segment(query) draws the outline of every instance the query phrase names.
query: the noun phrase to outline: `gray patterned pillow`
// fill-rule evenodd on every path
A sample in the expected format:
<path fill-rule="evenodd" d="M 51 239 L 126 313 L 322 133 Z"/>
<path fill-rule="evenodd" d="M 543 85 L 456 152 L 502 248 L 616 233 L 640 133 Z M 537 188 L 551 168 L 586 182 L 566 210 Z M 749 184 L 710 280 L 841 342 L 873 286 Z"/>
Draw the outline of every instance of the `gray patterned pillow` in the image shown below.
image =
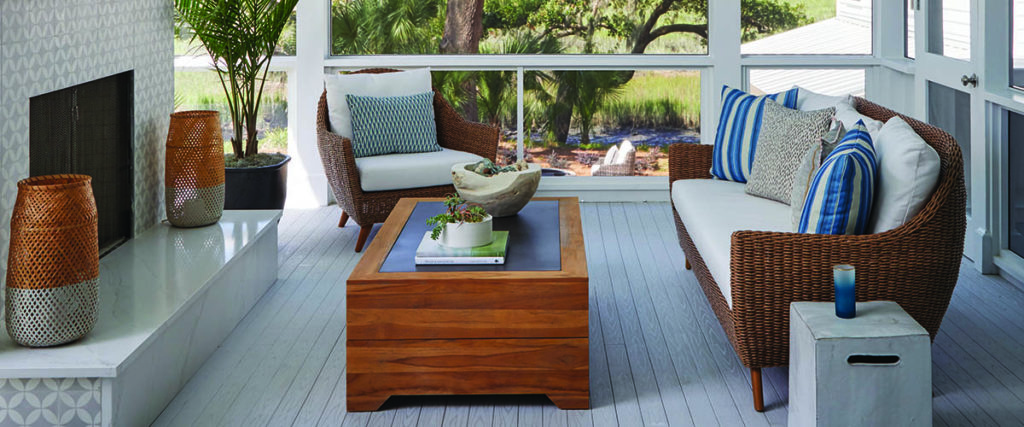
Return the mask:
<path fill-rule="evenodd" d="M 835 113 L 835 107 L 807 112 L 787 108 L 774 102 L 765 102 L 763 119 L 752 168 L 745 190 L 748 194 L 790 204 L 795 174 L 802 158 L 809 149 L 820 143 L 823 135 L 828 131 L 831 120 Z"/>

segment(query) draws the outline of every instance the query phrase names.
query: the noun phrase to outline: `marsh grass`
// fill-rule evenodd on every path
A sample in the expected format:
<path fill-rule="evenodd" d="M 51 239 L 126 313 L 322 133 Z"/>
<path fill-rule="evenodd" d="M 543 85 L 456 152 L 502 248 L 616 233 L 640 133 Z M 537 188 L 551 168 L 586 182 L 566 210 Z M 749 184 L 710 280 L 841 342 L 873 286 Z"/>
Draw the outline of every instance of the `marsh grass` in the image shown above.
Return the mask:
<path fill-rule="evenodd" d="M 215 110 L 220 112 L 223 137 L 226 141 L 230 140 L 233 132 L 223 90 L 216 74 L 211 71 L 187 72 L 175 72 L 175 98 L 176 110 Z M 260 113 L 263 118 L 258 125 L 261 152 L 276 152 L 283 153 L 287 151 L 287 90 L 286 73 L 270 72 L 266 83 L 261 101 Z M 226 142 L 225 151 L 231 152 L 230 142 Z"/>
<path fill-rule="evenodd" d="M 595 117 L 596 124 L 603 129 L 626 128 L 665 128 L 698 129 L 700 121 L 700 74 L 696 71 L 637 71 L 633 78 L 622 90 L 619 96 L 605 105 Z"/>

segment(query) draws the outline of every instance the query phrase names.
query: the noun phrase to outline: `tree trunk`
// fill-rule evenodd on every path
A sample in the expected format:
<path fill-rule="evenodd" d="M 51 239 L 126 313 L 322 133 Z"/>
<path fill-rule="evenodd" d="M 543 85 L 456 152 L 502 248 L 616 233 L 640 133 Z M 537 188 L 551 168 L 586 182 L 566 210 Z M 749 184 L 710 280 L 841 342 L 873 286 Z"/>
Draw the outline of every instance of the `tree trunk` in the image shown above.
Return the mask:
<path fill-rule="evenodd" d="M 448 0 L 446 18 L 443 35 L 439 46 L 441 54 L 474 54 L 479 53 L 479 43 L 482 37 L 483 0 Z M 468 99 L 462 105 L 463 112 L 467 120 L 474 121 L 479 121 L 476 80 L 468 79 L 462 84 Z"/>

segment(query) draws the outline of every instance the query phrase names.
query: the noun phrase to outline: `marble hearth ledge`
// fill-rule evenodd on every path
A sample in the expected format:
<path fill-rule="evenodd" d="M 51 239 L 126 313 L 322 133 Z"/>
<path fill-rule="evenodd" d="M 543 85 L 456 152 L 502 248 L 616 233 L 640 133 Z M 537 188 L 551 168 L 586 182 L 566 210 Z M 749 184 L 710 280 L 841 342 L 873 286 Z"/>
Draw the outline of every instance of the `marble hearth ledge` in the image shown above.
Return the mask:
<path fill-rule="evenodd" d="M 102 425 L 146 425 L 155 417 L 222 342 L 276 279 L 278 266 L 277 227 L 282 212 L 276 211 L 226 211 L 218 224 L 200 228 L 182 229 L 160 224 L 135 237 L 100 260 L 100 292 L 98 320 L 90 334 L 76 342 L 57 347 L 32 349 L 15 345 L 6 333 L 0 333 L 0 384 L 18 379 L 71 378 L 102 385 Z M 0 331 L 5 328 L 0 318 Z"/>
<path fill-rule="evenodd" d="M 227 268 L 274 224 L 274 232 L 281 211 L 226 211 L 218 225 L 191 229 L 181 229 L 161 224 L 129 241 L 100 260 L 100 293 L 98 319 L 94 329 L 82 340 L 61 346 L 35 349 L 18 346 L 5 334 L 0 334 L 0 378 L 113 377 L 171 323 L 175 321 Z"/>

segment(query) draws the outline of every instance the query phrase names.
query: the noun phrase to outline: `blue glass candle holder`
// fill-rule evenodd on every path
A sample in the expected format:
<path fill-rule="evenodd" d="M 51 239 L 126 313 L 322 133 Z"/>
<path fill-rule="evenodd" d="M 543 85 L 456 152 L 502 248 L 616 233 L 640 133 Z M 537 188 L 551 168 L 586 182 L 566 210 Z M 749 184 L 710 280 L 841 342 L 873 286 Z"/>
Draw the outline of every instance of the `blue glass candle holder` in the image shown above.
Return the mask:
<path fill-rule="evenodd" d="M 850 319 L 856 317 L 855 272 L 855 267 L 845 264 L 833 266 L 835 293 L 835 309 L 837 317 L 846 319 Z"/>

